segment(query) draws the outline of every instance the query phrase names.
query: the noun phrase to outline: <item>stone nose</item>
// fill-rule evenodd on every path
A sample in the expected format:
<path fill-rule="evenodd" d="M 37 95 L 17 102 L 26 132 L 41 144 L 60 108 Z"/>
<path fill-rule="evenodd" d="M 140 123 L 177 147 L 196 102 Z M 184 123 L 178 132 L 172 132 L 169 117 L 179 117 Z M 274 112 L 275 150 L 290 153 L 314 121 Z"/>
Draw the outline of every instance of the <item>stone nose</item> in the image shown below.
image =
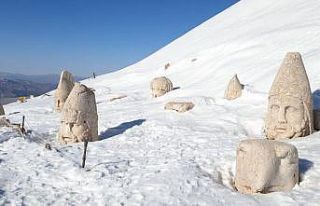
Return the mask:
<path fill-rule="evenodd" d="M 280 107 L 280 109 L 278 113 L 278 122 L 281 123 L 287 123 L 286 116 L 286 112 L 284 108 L 282 107 Z"/>

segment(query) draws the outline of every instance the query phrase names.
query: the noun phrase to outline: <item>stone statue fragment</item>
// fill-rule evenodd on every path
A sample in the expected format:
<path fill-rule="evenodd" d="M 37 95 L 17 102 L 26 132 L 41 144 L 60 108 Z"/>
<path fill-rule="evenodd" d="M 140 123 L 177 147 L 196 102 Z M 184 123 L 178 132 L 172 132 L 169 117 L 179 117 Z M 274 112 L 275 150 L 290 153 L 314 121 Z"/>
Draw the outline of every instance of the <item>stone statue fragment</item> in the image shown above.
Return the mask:
<path fill-rule="evenodd" d="M 85 86 L 78 83 L 76 83 L 68 97 L 64 105 L 62 112 L 62 118 L 59 132 L 58 137 L 59 141 L 64 144 L 72 143 L 81 142 L 87 139 L 89 141 L 94 141 L 99 140 L 98 133 L 98 119 L 95 95 L 93 91 Z"/>
<path fill-rule="evenodd" d="M 155 97 L 159 97 L 163 95 L 172 90 L 173 90 L 173 85 L 171 81 L 168 78 L 164 77 L 156 77 L 158 78 L 154 78 L 151 83 L 152 96 Z"/>
<path fill-rule="evenodd" d="M 67 71 L 62 71 L 61 74 L 58 86 L 55 93 L 55 109 L 57 112 L 61 112 L 63 108 L 64 104 L 70 93 L 74 85 L 74 80 L 71 73 Z"/>
<path fill-rule="evenodd" d="M 268 103 L 268 107 L 265 125 L 265 129 L 267 138 L 270 139 L 293 138 L 306 136 L 312 133 L 314 127 L 313 124 L 313 105 L 311 91 L 309 82 L 305 68 L 300 54 L 295 52 L 287 53 L 287 54 L 276 76 L 269 92 Z"/>
<path fill-rule="evenodd" d="M 225 91 L 224 98 L 228 100 L 232 100 L 236 99 L 241 96 L 242 92 L 243 86 L 240 82 L 237 76 L 238 75 L 234 75 L 234 76 L 230 81 L 226 90 Z"/>
<path fill-rule="evenodd" d="M 169 102 L 165 105 L 165 109 L 168 110 L 173 110 L 178 112 L 181 113 L 191 110 L 194 106 L 195 105 L 191 102 Z"/>
<path fill-rule="evenodd" d="M 297 184 L 299 180 L 298 153 L 296 147 L 287 143 L 262 139 L 250 139 L 241 141 L 237 148 L 236 167 L 235 186 L 239 192 L 247 194 L 258 193 L 266 193 L 279 191 L 288 192 Z"/>

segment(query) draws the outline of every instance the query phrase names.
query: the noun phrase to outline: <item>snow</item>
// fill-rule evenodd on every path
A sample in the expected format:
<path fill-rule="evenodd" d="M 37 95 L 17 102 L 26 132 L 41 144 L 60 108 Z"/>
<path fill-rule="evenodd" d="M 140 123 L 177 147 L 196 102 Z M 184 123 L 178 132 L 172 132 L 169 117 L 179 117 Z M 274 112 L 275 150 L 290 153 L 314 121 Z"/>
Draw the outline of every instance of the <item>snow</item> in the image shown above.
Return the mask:
<path fill-rule="evenodd" d="M 262 195 L 242 195 L 233 189 L 233 180 L 235 173 L 236 145 L 244 138 L 262 138 L 268 91 L 284 56 L 287 51 L 298 51 L 302 54 L 313 92 L 320 88 L 319 70 L 320 66 L 320 0 L 243 0 L 199 26 L 147 58 L 122 70 L 82 81 L 82 83 L 95 89 L 99 118 L 99 129 L 102 140 L 88 144 L 88 157 L 85 170 L 80 168 L 83 144 L 67 145 L 59 145 L 56 140 L 59 123 L 59 114 L 54 113 L 53 96 L 42 96 L 31 99 L 26 103 L 14 103 L 4 106 L 7 114 L 20 112 L 6 116 L 13 122 L 21 122 L 22 115 L 26 116 L 26 127 L 32 131 L 31 135 L 24 138 L 8 128 L 0 128 L 0 204 L 17 205 L 184 205 L 320 205 L 320 133 L 316 132 L 308 137 L 286 141 L 298 147 L 300 162 L 301 182 L 289 193 L 278 192 Z M 163 75 L 171 79 L 174 85 L 179 88 L 159 98 L 151 99 L 150 82 L 154 77 Z M 223 93 L 229 81 L 235 73 L 246 87 L 242 97 L 233 101 L 223 100 Z M 186 113 L 181 114 L 163 109 L 166 102 L 174 100 L 192 101 L 196 105 L 194 109 Z M 320 92 L 315 92 L 315 105 L 320 108 Z M 108 99 L 123 95 L 128 97 L 112 101 Z M 45 143 L 51 143 L 52 150 L 45 149 Z M 171 65 L 166 71 L 163 66 L 168 63 Z"/>

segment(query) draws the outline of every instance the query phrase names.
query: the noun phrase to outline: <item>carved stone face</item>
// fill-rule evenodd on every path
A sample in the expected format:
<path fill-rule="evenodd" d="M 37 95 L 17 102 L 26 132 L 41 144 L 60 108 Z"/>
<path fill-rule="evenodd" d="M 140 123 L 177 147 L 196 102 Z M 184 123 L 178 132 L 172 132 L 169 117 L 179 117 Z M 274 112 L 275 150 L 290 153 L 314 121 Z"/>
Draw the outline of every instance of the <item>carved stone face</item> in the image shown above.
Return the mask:
<path fill-rule="evenodd" d="M 274 80 L 269 93 L 269 97 L 268 110 L 265 129 L 266 129 L 266 135 L 268 139 L 272 139 L 293 138 L 306 136 L 312 133 L 313 129 L 313 104 L 310 86 L 307 74 L 300 54 L 296 52 L 288 52 Z"/>
<path fill-rule="evenodd" d="M 68 123 L 62 123 L 60 127 L 60 131 L 63 135 L 60 139 L 64 141 L 62 142 L 67 144 L 70 143 L 83 142 L 85 137 L 86 138 L 87 138 L 86 133 L 88 132 L 88 128 L 86 124 Z"/>
<path fill-rule="evenodd" d="M 267 135 L 269 139 L 290 138 L 305 136 L 308 119 L 307 118 L 305 109 L 302 101 L 295 97 L 282 95 L 280 96 L 270 96 L 269 101 L 268 112 L 266 124 Z"/>

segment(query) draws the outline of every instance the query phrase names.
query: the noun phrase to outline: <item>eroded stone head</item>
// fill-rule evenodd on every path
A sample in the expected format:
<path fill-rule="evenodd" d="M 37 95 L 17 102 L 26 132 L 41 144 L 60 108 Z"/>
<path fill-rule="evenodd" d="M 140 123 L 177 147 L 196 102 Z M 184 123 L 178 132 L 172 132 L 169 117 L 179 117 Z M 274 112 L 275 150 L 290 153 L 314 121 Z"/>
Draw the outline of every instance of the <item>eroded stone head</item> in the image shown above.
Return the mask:
<path fill-rule="evenodd" d="M 313 106 L 310 85 L 302 60 L 300 53 L 288 53 L 285 58 L 275 79 L 269 92 L 267 116 L 266 119 L 266 135 L 268 139 L 294 138 L 306 136 L 312 133 L 313 129 Z"/>
<path fill-rule="evenodd" d="M 158 78 L 154 78 L 151 83 L 152 96 L 155 97 L 159 97 L 163 95 L 172 90 L 173 90 L 173 85 L 169 78 L 163 77 L 156 77 Z"/>
<path fill-rule="evenodd" d="M 74 85 L 74 80 L 71 73 L 67 71 L 62 71 L 61 74 L 58 86 L 55 93 L 55 109 L 57 112 L 61 112 L 63 108 L 64 104 L 70 93 Z"/>
<path fill-rule="evenodd" d="M 242 193 L 266 193 L 278 191 L 284 191 L 286 192 L 291 190 L 299 180 L 298 155 L 297 149 L 292 145 L 286 143 L 261 139 L 251 139 L 242 141 L 238 146 L 237 151 L 236 169 L 235 186 Z"/>
<path fill-rule="evenodd" d="M 86 139 L 89 141 L 95 141 L 99 139 L 98 134 L 98 119 L 95 95 L 93 91 L 85 86 L 78 83 L 76 83 L 68 97 L 63 108 L 61 124 L 59 132 L 59 141 L 65 144 L 78 142 L 82 142 Z"/>

